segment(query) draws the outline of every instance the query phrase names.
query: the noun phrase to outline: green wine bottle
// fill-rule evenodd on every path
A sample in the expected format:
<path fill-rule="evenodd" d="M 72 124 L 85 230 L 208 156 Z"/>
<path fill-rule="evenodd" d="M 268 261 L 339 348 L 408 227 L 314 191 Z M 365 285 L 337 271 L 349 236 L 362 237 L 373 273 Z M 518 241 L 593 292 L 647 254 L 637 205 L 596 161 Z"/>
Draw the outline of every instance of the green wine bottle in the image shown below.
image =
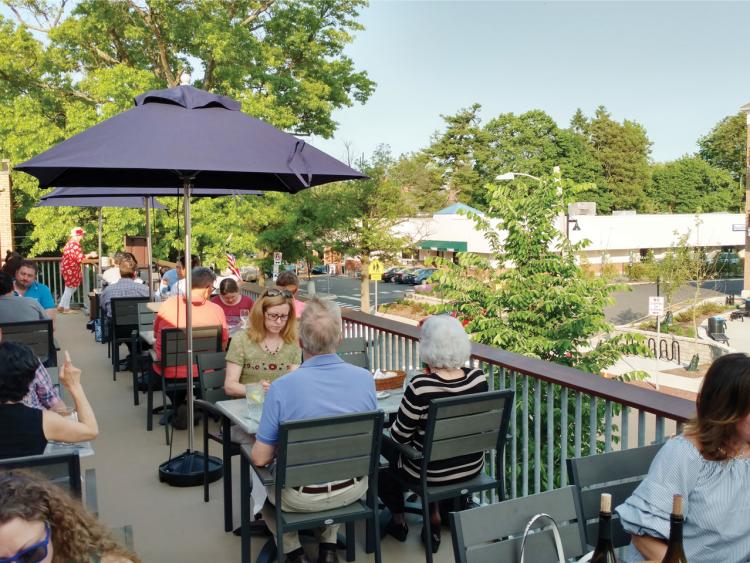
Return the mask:
<path fill-rule="evenodd" d="M 674 495 L 673 500 L 673 507 L 670 519 L 670 534 L 668 544 L 667 551 L 661 563 L 687 563 L 687 559 L 684 552 L 683 545 L 683 524 L 684 520 L 682 512 L 682 499 L 681 495 Z"/>
<path fill-rule="evenodd" d="M 598 527 L 598 538 L 595 550 L 590 562 L 593 563 L 617 563 L 612 542 L 612 528 L 611 519 L 612 515 L 611 510 L 612 498 L 610 494 L 605 493 L 600 496 L 599 526 Z"/>

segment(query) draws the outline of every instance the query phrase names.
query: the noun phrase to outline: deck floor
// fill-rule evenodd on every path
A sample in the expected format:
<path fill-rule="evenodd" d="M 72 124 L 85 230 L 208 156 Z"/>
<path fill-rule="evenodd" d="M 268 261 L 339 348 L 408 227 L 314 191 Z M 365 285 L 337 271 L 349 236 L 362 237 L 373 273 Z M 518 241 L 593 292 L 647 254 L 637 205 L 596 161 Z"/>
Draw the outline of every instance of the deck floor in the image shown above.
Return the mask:
<path fill-rule="evenodd" d="M 132 403 L 131 372 L 120 372 L 114 383 L 106 346 L 94 342 L 93 334 L 85 329 L 84 313 L 78 313 L 58 316 L 56 335 L 62 350 L 69 350 L 75 364 L 83 370 L 82 382 L 95 411 L 100 427 L 100 435 L 94 442 L 95 456 L 81 460 L 85 468 L 94 467 L 96 471 L 100 519 L 110 527 L 133 525 L 135 549 L 144 562 L 153 563 L 226 561 L 238 561 L 240 557 L 240 538 L 223 531 L 222 481 L 211 484 L 211 502 L 203 503 L 202 487 L 174 488 L 158 482 L 157 466 L 169 458 L 169 447 L 165 445 L 163 429 L 155 416 L 155 428 L 151 433 L 145 430 L 145 396 L 141 394 L 141 405 L 136 407 Z M 383 540 L 382 550 L 384 562 L 424 561 L 424 554 L 419 537 L 421 523 L 418 517 L 412 516 L 409 538 L 402 544 L 389 537 Z M 442 545 L 435 557 L 436 563 L 453 561 L 450 532 L 444 527 Z M 239 461 L 236 457 L 233 461 L 235 526 L 239 524 Z M 357 539 L 357 561 L 374 561 L 374 557 L 364 552 L 364 529 L 359 527 Z M 187 448 L 187 432 L 175 431 L 174 450 L 177 455 Z M 254 558 L 266 538 L 254 538 L 252 551 Z M 211 454 L 221 456 L 220 445 L 211 444 Z M 196 429 L 196 447 L 201 443 L 201 429 L 199 425 Z M 154 403 L 159 404 L 161 400 L 159 392 Z M 339 552 L 340 561 L 344 561 L 344 552 Z M 310 545 L 310 556 L 314 555 L 314 546 Z"/>

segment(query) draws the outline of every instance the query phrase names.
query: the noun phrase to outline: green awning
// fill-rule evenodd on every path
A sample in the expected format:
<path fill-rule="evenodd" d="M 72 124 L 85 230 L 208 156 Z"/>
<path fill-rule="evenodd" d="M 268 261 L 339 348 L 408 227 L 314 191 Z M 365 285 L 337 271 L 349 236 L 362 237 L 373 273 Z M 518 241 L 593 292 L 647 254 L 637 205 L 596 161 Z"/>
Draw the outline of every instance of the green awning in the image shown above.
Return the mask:
<path fill-rule="evenodd" d="M 467 252 L 467 242 L 463 241 L 450 241 L 428 240 L 420 242 L 420 248 L 427 250 L 444 251 L 463 252 Z"/>

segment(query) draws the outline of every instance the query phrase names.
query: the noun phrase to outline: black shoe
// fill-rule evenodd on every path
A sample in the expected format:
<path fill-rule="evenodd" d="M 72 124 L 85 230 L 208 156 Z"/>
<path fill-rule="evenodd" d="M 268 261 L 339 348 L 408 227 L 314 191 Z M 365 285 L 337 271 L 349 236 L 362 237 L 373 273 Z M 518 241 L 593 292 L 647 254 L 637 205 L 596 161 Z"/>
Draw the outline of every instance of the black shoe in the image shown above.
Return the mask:
<path fill-rule="evenodd" d="M 338 557 L 336 551 L 337 548 L 336 544 L 325 544 L 321 543 L 319 547 L 318 559 L 318 563 L 338 563 Z"/>
<path fill-rule="evenodd" d="M 386 533 L 391 535 L 400 542 L 404 542 L 406 540 L 408 533 L 408 526 L 405 524 L 397 524 L 392 518 L 388 523 L 385 528 Z"/>
<path fill-rule="evenodd" d="M 187 405 L 183 404 L 178 407 L 176 411 L 172 416 L 171 420 L 171 424 L 175 429 L 180 430 L 187 430 Z"/>
<path fill-rule="evenodd" d="M 287 554 L 286 553 L 285 561 L 288 563 L 312 563 L 301 548 L 296 550 Z"/>
<path fill-rule="evenodd" d="M 430 529 L 432 549 L 433 554 L 437 553 L 440 545 L 441 539 L 441 528 L 440 524 L 436 525 L 430 523 Z M 423 526 L 421 534 L 422 543 L 426 545 L 426 532 L 427 526 Z"/>

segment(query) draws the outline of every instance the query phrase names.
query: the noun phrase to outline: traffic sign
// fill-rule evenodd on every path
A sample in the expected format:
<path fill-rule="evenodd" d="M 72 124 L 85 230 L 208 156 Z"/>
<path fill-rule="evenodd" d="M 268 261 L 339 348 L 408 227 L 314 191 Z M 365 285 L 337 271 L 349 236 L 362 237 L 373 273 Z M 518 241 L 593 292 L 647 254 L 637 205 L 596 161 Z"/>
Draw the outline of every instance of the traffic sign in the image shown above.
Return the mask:
<path fill-rule="evenodd" d="M 274 253 L 274 264 L 281 264 L 282 260 L 282 252 L 277 252 L 279 251 L 275 252 Z"/>
<path fill-rule="evenodd" d="M 664 297 L 656 296 L 649 296 L 649 316 L 660 316 L 664 314 L 665 305 L 665 301 Z"/>
<path fill-rule="evenodd" d="M 382 263 L 376 259 L 375 259 L 370 262 L 368 270 L 369 278 L 374 281 L 378 281 L 382 280 L 382 276 L 384 269 Z"/>

